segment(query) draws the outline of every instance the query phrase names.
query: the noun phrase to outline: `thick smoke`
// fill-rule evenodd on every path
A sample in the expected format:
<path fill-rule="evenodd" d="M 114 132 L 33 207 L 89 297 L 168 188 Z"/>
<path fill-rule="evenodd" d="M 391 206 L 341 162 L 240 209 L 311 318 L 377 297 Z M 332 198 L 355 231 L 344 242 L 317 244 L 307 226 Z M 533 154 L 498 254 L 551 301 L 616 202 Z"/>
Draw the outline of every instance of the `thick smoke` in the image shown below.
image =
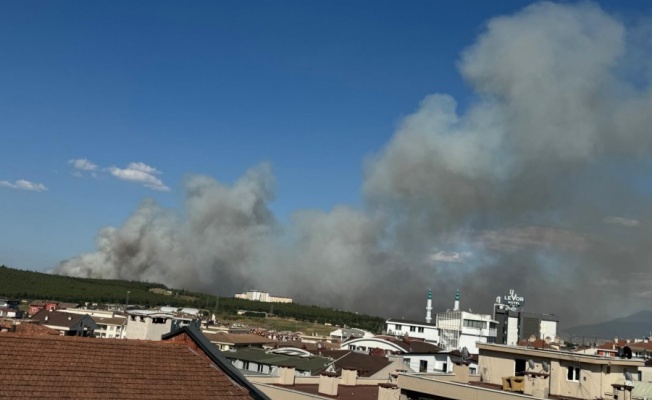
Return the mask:
<path fill-rule="evenodd" d="M 186 212 L 177 215 L 146 200 L 121 228 L 106 228 L 99 233 L 97 251 L 61 263 L 55 272 L 68 275 L 146 280 L 227 295 L 254 287 L 295 298 L 301 302 L 323 304 L 396 317 L 424 318 L 425 291 L 432 286 L 437 310 L 449 308 L 456 288 L 462 289 L 462 307 L 489 313 L 495 297 L 512 287 L 526 298 L 526 310 L 559 313 L 565 327 L 643 308 L 652 297 L 648 264 L 652 256 L 650 217 L 652 205 L 641 171 L 649 164 L 652 141 L 652 97 L 647 75 L 652 57 L 639 36 L 650 28 L 625 29 L 625 24 L 592 4 L 560 5 L 545 3 L 532 5 L 515 15 L 492 19 L 474 44 L 462 53 L 458 69 L 477 94 L 466 110 L 458 111 L 455 99 L 443 94 L 427 95 L 415 113 L 406 117 L 385 149 L 367 161 L 363 186 L 365 204 L 362 210 L 341 206 L 330 212 L 298 211 L 289 226 L 278 226 L 267 205 L 272 197 L 272 177 L 267 165 L 255 168 L 232 186 L 225 186 L 207 177 L 190 177 L 186 183 Z"/>

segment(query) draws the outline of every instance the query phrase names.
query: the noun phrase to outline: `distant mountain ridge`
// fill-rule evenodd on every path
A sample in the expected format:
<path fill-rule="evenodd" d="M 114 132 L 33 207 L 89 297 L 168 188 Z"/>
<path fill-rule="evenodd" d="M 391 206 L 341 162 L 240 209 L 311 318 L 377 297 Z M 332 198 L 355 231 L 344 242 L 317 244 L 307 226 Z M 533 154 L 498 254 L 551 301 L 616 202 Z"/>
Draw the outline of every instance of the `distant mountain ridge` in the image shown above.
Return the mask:
<path fill-rule="evenodd" d="M 592 338 L 612 340 L 617 337 L 620 338 L 642 338 L 651 335 L 652 329 L 652 310 L 643 310 L 628 316 L 594 324 L 584 325 L 564 329 L 561 333 L 566 336 L 581 336 L 588 339 Z"/>

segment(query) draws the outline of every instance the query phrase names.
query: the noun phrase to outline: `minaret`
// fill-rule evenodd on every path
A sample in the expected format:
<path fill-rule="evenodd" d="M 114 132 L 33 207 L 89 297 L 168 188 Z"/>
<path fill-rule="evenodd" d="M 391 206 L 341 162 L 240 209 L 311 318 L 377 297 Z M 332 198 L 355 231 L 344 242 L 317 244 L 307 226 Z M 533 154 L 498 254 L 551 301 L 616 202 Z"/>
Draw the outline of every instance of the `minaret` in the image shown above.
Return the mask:
<path fill-rule="evenodd" d="M 458 311 L 460 310 L 459 305 L 460 292 L 459 289 L 457 289 L 455 297 L 454 310 L 452 311 Z"/>
<path fill-rule="evenodd" d="M 430 324 L 432 320 L 431 316 L 432 306 L 432 296 L 431 289 L 429 289 L 428 292 L 427 306 L 426 308 L 427 312 L 426 317 L 426 323 Z"/>

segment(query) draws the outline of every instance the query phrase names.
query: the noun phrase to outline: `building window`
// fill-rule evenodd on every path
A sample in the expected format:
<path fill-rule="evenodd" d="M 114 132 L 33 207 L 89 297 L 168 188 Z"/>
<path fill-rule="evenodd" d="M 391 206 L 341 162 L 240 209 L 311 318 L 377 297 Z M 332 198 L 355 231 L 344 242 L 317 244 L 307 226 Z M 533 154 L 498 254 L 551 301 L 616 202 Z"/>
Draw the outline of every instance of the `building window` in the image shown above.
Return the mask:
<path fill-rule="evenodd" d="M 410 326 L 410 332 L 414 332 L 416 331 L 416 327 L 414 326 Z"/>
<path fill-rule="evenodd" d="M 264 365 L 262 364 L 258 364 L 257 368 L 257 372 L 259 373 L 263 373 L 263 369 Z"/>
<path fill-rule="evenodd" d="M 470 367 L 469 369 L 469 373 L 473 375 L 476 375 L 477 373 L 477 369 L 474 367 Z"/>
<path fill-rule="evenodd" d="M 489 329 L 497 329 L 497 323 L 494 322 L 490 322 L 489 325 Z"/>
<path fill-rule="evenodd" d="M 486 325 L 484 321 L 473 320 L 469 320 L 465 319 L 464 321 L 463 319 L 463 326 L 465 327 L 481 329 L 485 329 Z"/>
<path fill-rule="evenodd" d="M 424 327 L 418 327 L 418 331 L 419 333 L 423 333 L 424 331 Z"/>
<path fill-rule="evenodd" d="M 404 358 L 403 360 L 403 364 L 407 366 L 411 365 L 410 364 L 411 359 L 409 358 Z"/>
<path fill-rule="evenodd" d="M 420 363 L 419 372 L 426 372 L 427 370 L 427 364 L 428 364 L 427 360 L 420 360 Z"/>
<path fill-rule="evenodd" d="M 249 361 L 243 361 L 243 368 L 244 370 L 248 370 L 249 368 Z"/>
<path fill-rule="evenodd" d="M 395 327 L 396 330 L 402 330 L 402 325 L 398 324 L 396 324 Z"/>
<path fill-rule="evenodd" d="M 567 380 L 570 381 L 579 381 L 580 379 L 580 368 L 576 367 L 568 366 L 567 369 Z"/>

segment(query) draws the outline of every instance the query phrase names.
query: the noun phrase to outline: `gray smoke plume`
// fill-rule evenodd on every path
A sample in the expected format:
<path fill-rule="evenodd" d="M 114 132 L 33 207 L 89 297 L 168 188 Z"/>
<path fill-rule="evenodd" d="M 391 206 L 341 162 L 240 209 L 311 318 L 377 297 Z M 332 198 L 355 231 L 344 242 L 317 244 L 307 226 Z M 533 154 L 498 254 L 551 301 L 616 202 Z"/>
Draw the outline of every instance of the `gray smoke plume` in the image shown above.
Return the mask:
<path fill-rule="evenodd" d="M 207 177 L 189 177 L 185 184 L 187 200 L 184 213 L 174 213 L 146 200 L 121 228 L 104 228 L 98 236 L 97 251 L 62 262 L 54 271 L 66 275 L 147 280 L 225 295 L 255 287 L 311 304 L 322 304 L 395 317 L 423 318 L 427 288 L 433 288 L 436 311 L 450 308 L 456 288 L 462 289 L 462 307 L 488 313 L 495 297 L 512 288 L 525 297 L 527 310 L 558 313 L 565 327 L 645 307 L 652 297 L 648 260 L 652 259 L 650 190 L 641 171 L 649 164 L 652 141 L 652 97 L 648 80 L 652 58 L 644 25 L 626 29 L 625 24 L 593 4 L 565 5 L 542 3 L 529 6 L 517 14 L 491 19 L 475 43 L 461 54 L 459 69 L 477 95 L 463 112 L 458 111 L 455 100 L 444 94 L 427 95 L 415 113 L 406 117 L 385 149 L 365 163 L 364 209 L 338 207 L 330 212 L 297 211 L 288 227 L 277 224 L 267 205 L 273 194 L 273 178 L 268 165 L 258 166 L 230 187 Z"/>

